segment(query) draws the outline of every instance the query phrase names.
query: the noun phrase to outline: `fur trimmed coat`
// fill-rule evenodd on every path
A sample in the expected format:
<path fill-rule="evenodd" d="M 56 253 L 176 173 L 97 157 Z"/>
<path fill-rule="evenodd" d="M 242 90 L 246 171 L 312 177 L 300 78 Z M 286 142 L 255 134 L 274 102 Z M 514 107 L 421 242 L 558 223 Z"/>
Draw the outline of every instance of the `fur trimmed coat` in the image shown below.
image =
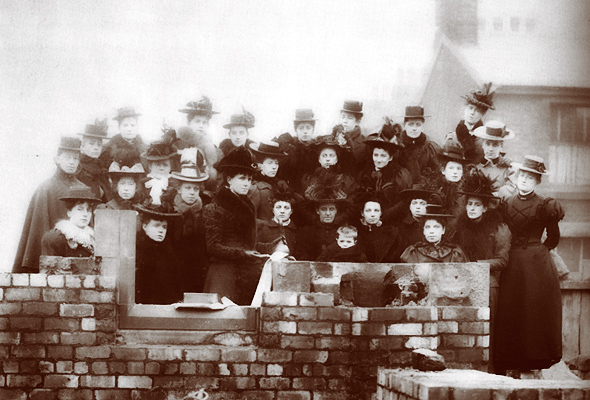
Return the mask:
<path fill-rule="evenodd" d="M 400 151 L 400 164 L 411 172 L 413 184 L 419 182 L 424 169 L 428 167 L 434 171 L 440 171 L 440 164 L 438 160 L 438 156 L 441 152 L 440 147 L 428 138 L 426 134 L 422 133 L 418 138 L 414 139 L 410 138 L 404 130 L 401 136 L 401 141 L 405 148 Z"/>
<path fill-rule="evenodd" d="M 62 220 L 67 218 L 65 204 L 58 198 L 68 194 L 72 188 L 83 184 L 71 174 L 67 174 L 58 168 L 54 176 L 41 184 L 34 193 L 28 208 L 13 268 L 13 273 L 38 273 L 39 261 L 39 257 L 41 253 L 41 240 L 44 233 L 52 229 L 58 221 Z"/>
<path fill-rule="evenodd" d="M 102 162 L 97 158 L 92 158 L 84 154 L 81 154 L 79 167 L 76 178 L 91 188 L 94 193 L 105 203 L 109 201 L 114 197 L 107 172 L 107 168 L 105 168 Z"/>
<path fill-rule="evenodd" d="M 91 257 L 94 253 L 94 230 L 88 226 L 82 229 L 76 226 L 68 220 L 62 220 L 57 223 L 55 228 L 45 233 L 42 238 L 41 243 L 41 255 L 68 257 Z"/>
<path fill-rule="evenodd" d="M 125 139 L 119 134 L 113 136 L 103 148 L 99 159 L 103 164 L 104 168 L 108 169 L 111 163 L 113 162 L 116 155 L 121 155 L 122 152 L 126 154 L 125 158 L 129 158 L 138 159 L 142 153 L 146 151 L 148 146 L 144 142 L 139 134 L 130 142 Z"/>

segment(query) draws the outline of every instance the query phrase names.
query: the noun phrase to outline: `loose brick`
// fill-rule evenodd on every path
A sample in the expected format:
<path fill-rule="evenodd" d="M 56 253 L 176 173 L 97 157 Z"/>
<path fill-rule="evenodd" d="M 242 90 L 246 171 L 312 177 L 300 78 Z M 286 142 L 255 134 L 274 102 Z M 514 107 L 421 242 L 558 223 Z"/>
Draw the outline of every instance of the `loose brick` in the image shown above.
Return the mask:
<path fill-rule="evenodd" d="M 22 331 L 37 331 L 41 330 L 43 322 L 42 318 L 27 316 L 28 317 L 12 316 L 9 319 L 9 324 L 12 329 Z"/>
<path fill-rule="evenodd" d="M 400 323 L 396 324 L 388 325 L 387 332 L 388 335 L 405 336 L 413 336 L 422 335 L 423 331 L 422 328 L 422 324 L 416 323 Z"/>
<path fill-rule="evenodd" d="M 379 308 L 375 309 L 368 309 L 368 320 L 378 322 L 384 321 L 385 322 L 402 322 L 406 320 L 406 310 L 403 308 Z"/>
<path fill-rule="evenodd" d="M 311 337 L 297 336 L 282 336 L 280 339 L 280 344 L 281 348 L 292 349 L 310 349 L 314 347 L 314 338 L 310 336 Z"/>
<path fill-rule="evenodd" d="M 152 389 L 152 378 L 145 376 L 119 376 L 117 379 L 117 386 L 120 388 L 135 388 Z"/>
<path fill-rule="evenodd" d="M 263 295 L 263 303 L 262 301 L 263 306 L 297 306 L 297 293 L 291 292 L 276 292 L 270 291 L 272 292 L 264 292 Z"/>
<path fill-rule="evenodd" d="M 297 329 L 299 334 L 307 335 L 324 334 L 332 334 L 333 330 L 333 324 L 329 322 L 298 322 L 297 325 Z"/>
<path fill-rule="evenodd" d="M 292 352 L 288 350 L 276 349 L 257 349 L 257 360 L 261 362 L 269 363 L 286 362 L 290 362 L 292 359 Z"/>
<path fill-rule="evenodd" d="M 60 316 L 65 317 L 78 317 L 76 318 L 85 317 L 89 317 L 94 316 L 94 306 L 90 304 L 60 304 Z"/>
<path fill-rule="evenodd" d="M 188 361 L 219 361 L 221 358 L 221 350 L 217 348 L 199 348 L 197 349 L 189 349 L 185 350 L 185 359 Z"/>
<path fill-rule="evenodd" d="M 44 331 L 61 331 L 72 332 L 76 331 L 80 329 L 80 323 L 79 319 L 67 318 L 46 318 L 44 321 Z"/>
<path fill-rule="evenodd" d="M 85 375 L 80 377 L 80 387 L 101 388 L 110 388 L 115 387 L 115 376 L 101 376 Z"/>
<path fill-rule="evenodd" d="M 74 351 L 72 346 L 48 346 L 47 350 L 47 354 L 48 358 L 55 359 L 64 359 L 69 360 L 73 358 Z"/>
<path fill-rule="evenodd" d="M 350 309 L 340 308 L 334 308 L 332 307 L 324 308 L 323 307 L 318 309 L 318 315 L 320 320 L 344 321 L 352 321 L 352 314 Z"/>
<path fill-rule="evenodd" d="M 443 343 L 445 347 L 456 347 L 463 348 L 474 347 L 475 343 L 475 336 L 471 335 L 444 335 Z"/>
<path fill-rule="evenodd" d="M 37 288 L 6 288 L 4 296 L 7 301 L 37 301 L 41 299 L 41 289 Z"/>
<path fill-rule="evenodd" d="M 256 351 L 253 349 L 243 348 L 245 349 L 237 348 L 232 348 L 228 349 L 222 349 L 221 356 L 221 360 L 225 362 L 254 362 L 256 359 Z"/>
<path fill-rule="evenodd" d="M 62 344 L 67 345 L 84 345 L 89 346 L 95 344 L 96 340 L 96 334 L 92 332 L 62 332 L 60 335 L 60 340 Z"/>
<path fill-rule="evenodd" d="M 5 272 L 1 272 L 0 275 L 0 287 L 7 287 L 11 286 L 11 279 L 13 274 Z"/>
<path fill-rule="evenodd" d="M 20 343 L 21 335 L 19 332 L 0 332 L 0 344 L 11 344 L 15 345 Z"/>
<path fill-rule="evenodd" d="M 312 350 L 299 350 L 294 353 L 293 357 L 293 361 L 297 363 L 325 363 L 328 359 L 328 351 Z"/>
<path fill-rule="evenodd" d="M 53 332 L 36 332 L 34 333 L 23 333 L 22 338 L 22 342 L 25 344 L 59 344 L 60 340 L 59 333 Z"/>
<path fill-rule="evenodd" d="M 78 295 L 77 291 L 73 290 L 52 288 L 44 288 L 43 291 L 43 301 L 50 302 L 72 303 L 78 301 Z"/>
<path fill-rule="evenodd" d="M 267 378 L 260 378 L 259 383 L 261 389 L 274 390 L 272 389 L 281 390 L 289 389 L 290 383 L 290 379 L 286 378 L 274 377 Z"/>
<path fill-rule="evenodd" d="M 109 358 L 111 354 L 111 347 L 107 346 L 95 346 L 91 347 L 82 347 L 76 348 L 76 359 L 85 359 L 89 358 L 92 359 L 96 359 Z"/>
<path fill-rule="evenodd" d="M 325 379 L 321 378 L 302 377 L 300 378 L 293 378 L 293 389 L 300 390 L 298 389 L 305 390 L 325 390 L 327 386 Z"/>
<path fill-rule="evenodd" d="M 75 375 L 46 375 L 44 378 L 44 387 L 49 388 L 74 388 L 78 387 L 79 377 Z"/>
<path fill-rule="evenodd" d="M 65 285 L 65 276 L 63 275 L 50 275 L 48 276 L 47 277 L 47 282 L 49 287 L 56 288 L 63 288 Z"/>
<path fill-rule="evenodd" d="M 182 360 L 182 349 L 178 348 L 149 348 L 147 357 L 151 360 L 160 360 L 164 361 L 169 360 Z"/>
<path fill-rule="evenodd" d="M 411 348 L 415 349 L 417 348 L 436 349 L 438 346 L 438 337 L 426 337 L 414 336 L 409 338 L 405 345 L 406 348 Z"/>
<path fill-rule="evenodd" d="M 57 398 L 57 394 L 54 390 L 50 389 L 35 389 L 29 393 L 29 400 L 56 400 Z"/>
<path fill-rule="evenodd" d="M 43 378 L 39 375 L 18 375 L 8 374 L 6 378 L 6 385 L 9 387 L 19 387 L 34 388 L 41 384 Z"/>
<path fill-rule="evenodd" d="M 305 308 L 301 307 L 286 307 L 282 309 L 283 318 L 287 320 L 303 321 L 310 320 L 314 320 L 318 318 L 318 313 L 316 308 L 306 307 Z"/>
<path fill-rule="evenodd" d="M 23 287 L 25 286 L 29 286 L 29 274 L 25 273 L 13 273 L 12 278 L 12 286 L 19 286 Z"/>
<path fill-rule="evenodd" d="M 299 295 L 299 305 L 308 307 L 329 306 L 334 306 L 334 295 L 331 293 L 304 293 Z"/>
<path fill-rule="evenodd" d="M 298 391 L 283 391 L 277 393 L 277 400 L 311 400 L 311 394 L 310 392 Z"/>
<path fill-rule="evenodd" d="M 11 352 L 14 357 L 21 358 L 34 358 L 38 359 L 40 358 L 44 358 L 46 354 L 45 348 L 42 346 L 37 346 L 31 345 L 29 346 L 12 346 Z"/>

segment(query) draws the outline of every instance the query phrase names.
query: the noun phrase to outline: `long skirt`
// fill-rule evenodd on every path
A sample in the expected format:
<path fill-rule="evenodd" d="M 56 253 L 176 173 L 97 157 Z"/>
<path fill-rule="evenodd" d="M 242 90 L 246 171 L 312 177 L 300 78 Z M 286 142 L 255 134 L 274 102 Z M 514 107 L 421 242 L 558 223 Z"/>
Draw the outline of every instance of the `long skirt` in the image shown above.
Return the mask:
<path fill-rule="evenodd" d="M 547 368 L 560 360 L 562 355 L 562 310 L 560 286 L 557 271 L 546 247 L 541 244 L 530 244 L 527 248 L 517 247 L 510 250 L 508 267 L 502 272 L 493 343 L 495 370 L 499 373 L 509 369 L 526 370 Z"/>

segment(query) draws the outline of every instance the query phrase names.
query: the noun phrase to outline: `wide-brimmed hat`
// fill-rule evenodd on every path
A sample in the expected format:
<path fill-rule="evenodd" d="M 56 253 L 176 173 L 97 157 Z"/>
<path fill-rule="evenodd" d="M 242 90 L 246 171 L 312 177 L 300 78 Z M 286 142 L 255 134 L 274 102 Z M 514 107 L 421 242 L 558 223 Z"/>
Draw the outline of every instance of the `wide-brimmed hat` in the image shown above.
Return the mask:
<path fill-rule="evenodd" d="M 179 112 L 188 114 L 189 116 L 200 115 L 206 116 L 210 118 L 214 114 L 219 114 L 219 112 L 213 110 L 212 104 L 210 100 L 207 96 L 202 96 L 199 100 L 195 101 L 191 101 L 186 104 L 186 108 L 179 109 Z"/>
<path fill-rule="evenodd" d="M 408 200 L 416 199 L 420 199 L 424 200 L 428 202 L 433 202 L 432 199 L 436 197 L 440 197 L 440 195 L 437 191 L 428 189 L 422 184 L 413 184 L 411 189 L 406 189 L 399 192 L 400 196 L 405 199 Z"/>
<path fill-rule="evenodd" d="M 93 203 L 101 203 L 102 201 L 100 198 L 96 197 L 91 188 L 85 185 L 77 185 L 70 189 L 68 193 L 65 196 L 59 197 L 59 200 L 64 201 L 81 201 Z"/>
<path fill-rule="evenodd" d="M 102 120 L 97 119 L 94 124 L 87 124 L 83 133 L 78 133 L 79 136 L 88 137 L 92 137 L 100 139 L 107 140 L 108 130 L 108 125 L 106 119 Z"/>
<path fill-rule="evenodd" d="M 315 124 L 316 120 L 314 117 L 314 113 L 312 109 L 296 109 L 295 111 L 295 115 L 294 124 L 297 125 L 298 123 L 305 122 L 309 122 Z"/>
<path fill-rule="evenodd" d="M 485 140 L 493 140 L 500 141 L 513 139 L 515 137 L 515 133 L 512 130 L 508 129 L 504 123 L 500 121 L 492 121 L 485 122 L 485 125 L 479 127 L 474 130 L 473 135 Z"/>
<path fill-rule="evenodd" d="M 223 125 L 224 128 L 229 129 L 234 126 L 243 126 L 249 129 L 255 127 L 255 119 L 254 115 L 244 109 L 242 114 L 235 114 L 231 115 L 229 123 Z"/>
<path fill-rule="evenodd" d="M 225 157 L 223 157 L 220 161 L 216 163 L 214 167 L 219 171 L 223 172 L 229 170 L 237 170 L 242 171 L 249 174 L 253 174 L 257 171 L 257 167 L 253 155 L 249 150 L 242 146 L 232 149 Z"/>
<path fill-rule="evenodd" d="M 64 136 L 60 138 L 60 143 L 58 148 L 61 150 L 66 150 L 80 152 L 80 150 L 81 142 L 79 138 Z"/>
<path fill-rule="evenodd" d="M 462 96 L 468 103 L 482 108 L 494 110 L 493 101 L 492 102 L 494 91 L 491 90 L 492 82 L 483 85 L 482 89 L 476 90 L 471 90 L 469 94 Z"/>
<path fill-rule="evenodd" d="M 456 140 L 452 138 L 448 138 L 445 142 L 442 149 L 441 158 L 446 162 L 452 161 L 460 163 L 464 163 L 467 161 L 464 154 L 464 150 L 461 144 Z"/>
<path fill-rule="evenodd" d="M 162 202 L 162 204 L 158 205 L 153 204 L 151 196 L 149 197 L 140 204 L 133 205 L 134 209 L 138 211 L 139 213 L 159 219 L 164 219 L 168 220 L 180 216 L 180 213 L 174 209 L 173 205 L 167 202 Z"/>
<path fill-rule="evenodd" d="M 493 195 L 493 181 L 480 170 L 476 168 L 473 168 L 464 176 L 461 190 L 456 193 L 462 195 L 476 197 L 486 199 L 498 198 Z"/>
<path fill-rule="evenodd" d="M 175 130 L 165 125 L 162 130 L 163 134 L 162 138 L 150 144 L 146 152 L 145 152 L 140 156 L 148 161 L 160 161 L 170 159 L 178 156 L 177 149 L 175 144 L 178 140 Z"/>
<path fill-rule="evenodd" d="M 437 204 L 427 204 L 426 207 L 426 213 L 420 215 L 424 218 L 440 218 L 444 219 L 454 217 L 454 215 L 449 212 L 448 211 L 444 206 Z"/>
<path fill-rule="evenodd" d="M 363 103 L 359 101 L 349 100 L 345 100 L 342 107 L 341 111 L 362 116 L 363 114 L 362 110 L 363 106 Z"/>
<path fill-rule="evenodd" d="M 424 107 L 420 105 L 416 106 L 409 106 L 405 107 L 405 115 L 401 116 L 402 117 L 403 117 L 405 122 L 408 119 L 415 119 L 419 118 L 424 119 L 431 116 L 424 114 Z"/>
<path fill-rule="evenodd" d="M 201 182 L 206 181 L 209 177 L 207 170 L 207 165 L 206 158 L 202 150 L 196 147 L 192 147 L 183 149 L 177 151 L 181 155 L 180 164 L 181 172 L 172 172 L 171 177 L 177 180 L 185 182 Z"/>
<path fill-rule="evenodd" d="M 250 143 L 249 146 L 257 161 L 262 162 L 267 158 L 272 158 L 276 159 L 280 161 L 284 160 L 288 155 L 279 149 L 279 144 L 273 141 L 263 142 L 262 141 L 258 143 Z"/>
<path fill-rule="evenodd" d="M 402 129 L 401 125 L 394 123 L 387 118 L 386 117 L 386 122 L 378 133 L 370 134 L 364 142 L 368 146 L 372 148 L 382 148 L 390 152 L 405 148 L 401 141 L 401 135 Z"/>
<path fill-rule="evenodd" d="M 546 168 L 544 163 L 544 159 L 540 157 L 531 155 L 526 155 L 525 158 L 524 163 L 518 163 L 516 162 L 512 163 L 512 167 L 516 170 L 521 170 L 530 172 L 541 175 L 545 175 L 549 174 Z"/>
<path fill-rule="evenodd" d="M 346 201 L 347 195 L 343 189 L 336 186 L 325 186 L 321 184 L 315 184 L 308 187 L 305 192 L 305 198 L 317 204 L 334 203 L 340 203 Z"/>
<path fill-rule="evenodd" d="M 136 117 L 134 118 L 141 116 L 142 114 L 136 112 L 134 108 L 132 107 L 122 107 L 117 110 L 117 115 L 112 119 L 115 120 L 120 121 L 126 118 L 131 117 Z"/>
<path fill-rule="evenodd" d="M 118 177 L 127 176 L 140 177 L 146 173 L 141 163 L 136 163 L 130 166 L 126 165 L 121 165 L 118 161 L 113 161 L 109 167 L 108 174 L 112 177 Z"/>

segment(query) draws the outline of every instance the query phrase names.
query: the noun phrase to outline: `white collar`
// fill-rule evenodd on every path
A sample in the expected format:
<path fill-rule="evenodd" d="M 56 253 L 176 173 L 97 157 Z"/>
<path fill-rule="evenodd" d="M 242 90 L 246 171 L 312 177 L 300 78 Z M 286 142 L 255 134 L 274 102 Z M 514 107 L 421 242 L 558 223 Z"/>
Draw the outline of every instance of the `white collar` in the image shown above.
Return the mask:
<path fill-rule="evenodd" d="M 91 227 L 87 226 L 83 228 L 80 228 L 75 225 L 69 220 L 61 220 L 56 224 L 55 228 L 63 234 L 71 247 L 76 248 L 78 244 L 93 251 L 94 241 L 94 231 Z"/>

